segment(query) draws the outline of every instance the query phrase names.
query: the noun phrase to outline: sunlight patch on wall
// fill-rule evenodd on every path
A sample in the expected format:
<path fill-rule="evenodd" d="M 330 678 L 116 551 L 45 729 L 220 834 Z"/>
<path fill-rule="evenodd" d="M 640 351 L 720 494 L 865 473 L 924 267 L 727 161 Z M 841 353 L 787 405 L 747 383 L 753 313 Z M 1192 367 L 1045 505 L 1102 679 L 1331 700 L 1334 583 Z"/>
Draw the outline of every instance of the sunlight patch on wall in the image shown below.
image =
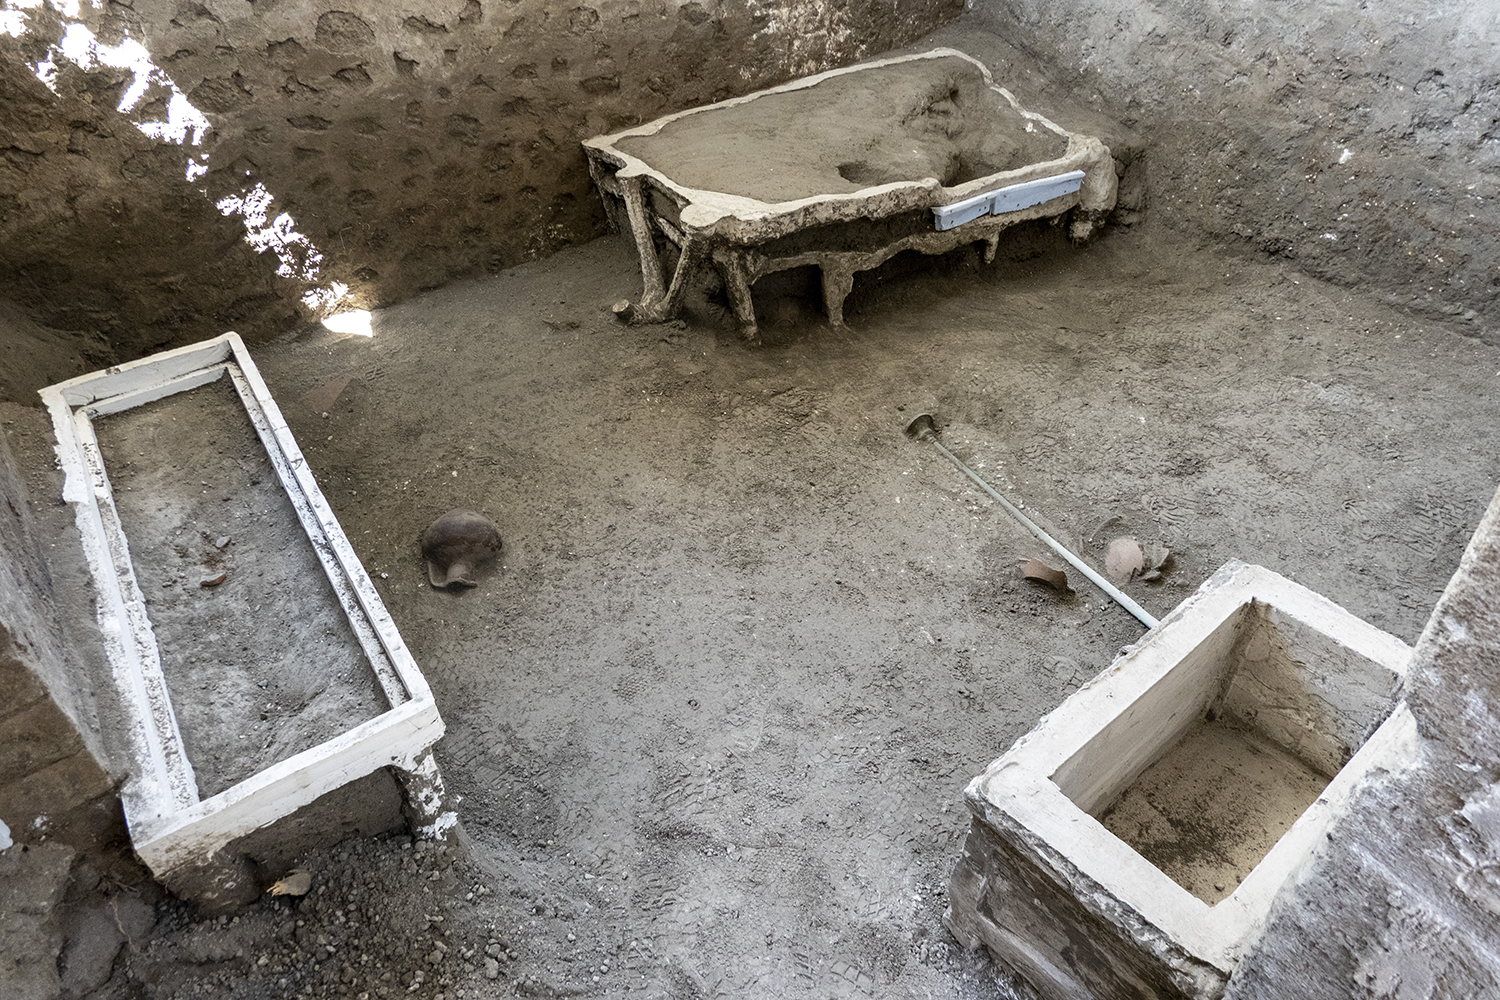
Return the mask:
<path fill-rule="evenodd" d="M 66 60 L 85 72 L 100 66 L 128 70 L 133 78 L 116 105 L 119 112 L 128 115 L 136 110 L 154 84 L 169 91 L 164 120 L 133 121 L 134 126 L 151 139 L 180 146 L 200 147 L 212 125 L 175 83 L 152 59 L 146 47 L 127 36 L 114 46 L 102 44 L 90 28 L 78 20 L 81 0 L 51 0 L 50 13 L 61 16 L 62 37 L 32 69 L 39 80 L 56 94 L 59 60 Z M 224 216 L 239 215 L 245 225 L 247 242 L 259 252 L 273 252 L 278 260 L 278 276 L 315 283 L 324 257 L 305 234 L 299 233 L 289 213 L 270 214 L 274 197 L 260 182 L 236 196 L 223 197 L 215 205 Z M 0 32 L 19 39 L 28 29 L 28 18 L 41 15 L 45 0 L 0 0 Z M 348 285 L 332 282 L 303 294 L 303 303 L 316 312 L 327 312 L 348 294 Z M 188 153 L 183 177 L 191 183 L 208 173 L 208 152 Z M 102 7 L 102 0 L 89 0 L 94 8 Z"/>
<path fill-rule="evenodd" d="M 242 216 L 247 232 L 246 240 L 259 252 L 273 251 L 280 262 L 276 272 L 279 276 L 315 280 L 323 256 L 305 235 L 295 231 L 295 222 L 288 213 L 280 213 L 271 219 L 270 210 L 274 197 L 261 183 L 239 195 L 220 198 L 215 207 L 225 216 L 237 214 Z"/>
<path fill-rule="evenodd" d="M 333 281 L 326 286 L 313 289 L 303 295 L 302 300 L 307 307 L 313 311 L 325 313 L 330 310 L 347 295 L 349 288 L 345 283 Z"/>
<path fill-rule="evenodd" d="M 0 31 L 12 37 L 20 37 L 26 32 L 26 16 L 21 12 L 42 7 L 45 0 L 6 0 L 4 6 L 0 8 Z M 67 17 L 78 18 L 80 11 L 79 0 L 54 0 L 52 6 L 59 13 Z M 93 0 L 93 5 L 98 8 L 100 0 Z"/>

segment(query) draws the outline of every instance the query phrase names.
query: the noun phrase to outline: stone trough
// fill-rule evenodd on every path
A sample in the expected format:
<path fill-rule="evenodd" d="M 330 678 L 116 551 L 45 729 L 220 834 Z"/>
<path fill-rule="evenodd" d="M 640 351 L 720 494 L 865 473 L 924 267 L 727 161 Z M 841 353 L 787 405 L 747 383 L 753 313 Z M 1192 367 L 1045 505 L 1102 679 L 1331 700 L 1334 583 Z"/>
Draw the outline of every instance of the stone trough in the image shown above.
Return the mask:
<path fill-rule="evenodd" d="M 228 905 L 255 895 L 250 869 L 232 845 L 334 792 L 388 768 L 404 787 L 408 821 L 420 835 L 439 836 L 455 823 L 430 749 L 444 728 L 429 687 L 325 500 L 274 401 L 237 335 L 229 335 L 51 386 L 41 393 L 51 413 L 65 483 L 96 590 L 97 616 L 119 702 L 120 730 L 111 740 L 128 760 L 121 796 L 132 841 L 139 856 L 168 887 L 207 904 Z M 353 790 L 354 812 L 369 793 Z"/>
<path fill-rule="evenodd" d="M 1410 713 L 1398 699 L 1410 648 L 1323 598 L 1263 568 L 1232 561 L 1099 676 L 1075 693 L 970 784 L 965 794 L 974 818 L 951 883 L 947 925 L 962 941 L 984 945 L 1049 999 L 1220 997 L 1239 958 L 1260 932 L 1273 899 L 1310 852 L 1356 783 L 1375 770 L 1398 768 L 1416 731 Z"/>
<path fill-rule="evenodd" d="M 688 288 L 706 265 L 717 269 L 742 334 L 753 341 L 759 333 L 750 287 L 765 274 L 811 265 L 820 269 L 827 319 L 836 326 L 856 275 L 907 249 L 933 255 L 975 242 L 993 262 L 1001 230 L 1029 219 L 1070 217 L 1070 236 L 1087 240 L 1115 204 L 1117 178 L 1111 151 L 1096 138 L 1075 134 L 1021 106 L 978 60 L 950 48 L 837 69 L 748 95 L 668 116 L 583 143 L 593 175 L 614 224 L 631 232 L 640 255 L 645 290 L 639 302 L 621 302 L 615 312 L 628 322 L 659 322 L 677 315 Z M 676 257 L 669 282 L 663 260 Z"/>

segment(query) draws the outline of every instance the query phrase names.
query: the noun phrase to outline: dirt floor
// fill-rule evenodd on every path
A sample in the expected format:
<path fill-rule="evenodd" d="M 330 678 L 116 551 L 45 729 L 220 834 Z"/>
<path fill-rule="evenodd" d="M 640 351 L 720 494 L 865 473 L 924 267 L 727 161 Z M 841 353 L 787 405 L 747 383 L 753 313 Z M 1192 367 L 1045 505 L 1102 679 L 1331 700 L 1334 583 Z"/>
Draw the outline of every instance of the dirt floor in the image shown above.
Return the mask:
<path fill-rule="evenodd" d="M 1231 557 L 1269 566 L 1409 642 L 1415 640 L 1499 477 L 1500 350 L 1301 275 L 1282 261 L 1191 245 L 1164 228 L 1116 229 L 1084 251 L 1041 222 L 1015 235 L 992 268 L 973 249 L 861 273 L 840 331 L 823 326 L 809 300 L 760 303 L 767 346 L 752 349 L 711 321 L 625 328 L 608 307 L 641 288 L 632 247 L 605 239 L 484 280 L 443 289 L 375 314 L 373 339 L 308 329 L 252 351 L 328 497 L 434 689 L 449 729 L 437 757 L 461 804 L 462 834 L 441 849 L 396 838 L 351 843 L 307 859 L 315 889 L 302 900 L 266 899 L 225 923 L 163 900 L 156 929 L 125 946 L 98 998 L 638 996 L 1004 997 L 994 969 L 942 929 L 946 884 L 967 824 L 963 785 L 1142 631 L 1137 622 L 1074 574 L 1068 597 L 1021 580 L 1018 561 L 1046 551 L 934 452 L 901 432 L 917 413 L 934 413 L 950 448 L 1096 565 L 1117 535 L 1164 542 L 1175 554 L 1164 579 L 1127 590 L 1161 616 Z M 428 585 L 416 545 L 424 526 L 452 506 L 486 513 L 506 536 L 502 565 L 474 591 L 451 595 Z M 7 404 L 2 415 L 41 516 L 64 525 L 42 412 Z M 103 890 L 151 898 L 147 886 Z"/>

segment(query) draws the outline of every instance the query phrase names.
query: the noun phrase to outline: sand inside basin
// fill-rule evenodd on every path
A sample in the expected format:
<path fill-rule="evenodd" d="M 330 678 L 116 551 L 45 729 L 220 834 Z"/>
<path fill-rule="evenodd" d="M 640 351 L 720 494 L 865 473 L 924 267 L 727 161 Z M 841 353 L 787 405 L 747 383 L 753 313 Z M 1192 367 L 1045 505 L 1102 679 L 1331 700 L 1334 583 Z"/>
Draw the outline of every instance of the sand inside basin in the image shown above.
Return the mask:
<path fill-rule="evenodd" d="M 653 135 L 626 137 L 613 145 L 640 159 L 680 186 L 776 203 L 823 195 L 854 192 L 881 184 L 937 178 L 945 187 L 1064 155 L 1066 138 L 1020 114 L 1003 95 L 987 85 L 979 68 L 958 57 L 916 60 L 840 74 L 804 89 L 766 94 L 737 105 L 707 109 L 671 121 Z"/>
<path fill-rule="evenodd" d="M 390 707 L 238 396 L 225 379 L 93 422 L 137 577 L 157 640 L 170 696 L 201 797 L 209 797 L 271 765 L 325 741 L 385 711 Z"/>
<path fill-rule="evenodd" d="M 1284 748 L 1232 718 L 1222 716 L 1212 721 L 1200 720 L 1097 817 L 1104 826 L 1183 887 L 1212 905 L 1230 894 L 1323 791 L 1330 779 Z"/>

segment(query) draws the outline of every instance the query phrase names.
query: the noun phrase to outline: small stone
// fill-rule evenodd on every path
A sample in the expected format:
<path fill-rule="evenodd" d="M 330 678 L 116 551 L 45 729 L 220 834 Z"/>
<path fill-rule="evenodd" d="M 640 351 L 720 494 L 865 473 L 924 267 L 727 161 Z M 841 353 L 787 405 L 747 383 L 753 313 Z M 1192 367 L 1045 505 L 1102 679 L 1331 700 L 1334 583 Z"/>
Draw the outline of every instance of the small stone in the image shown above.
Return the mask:
<path fill-rule="evenodd" d="M 309 892 L 312 882 L 312 876 L 310 872 L 301 868 L 294 868 L 287 873 L 286 877 L 274 883 L 267 891 L 270 895 L 277 896 L 285 895 L 294 896 L 304 896 Z M 303 926 L 303 921 L 299 920 L 296 926 Z"/>
<path fill-rule="evenodd" d="M 228 573 L 222 572 L 213 577 L 204 579 L 200 581 L 200 587 L 206 589 L 218 587 L 226 581 Z"/>
<path fill-rule="evenodd" d="M 493 980 L 498 979 L 500 972 L 500 966 L 498 961 L 492 957 L 485 958 L 485 975 L 487 979 Z"/>
<path fill-rule="evenodd" d="M 228 535 L 218 537 L 214 543 L 215 547 L 222 550 L 232 541 Z"/>

